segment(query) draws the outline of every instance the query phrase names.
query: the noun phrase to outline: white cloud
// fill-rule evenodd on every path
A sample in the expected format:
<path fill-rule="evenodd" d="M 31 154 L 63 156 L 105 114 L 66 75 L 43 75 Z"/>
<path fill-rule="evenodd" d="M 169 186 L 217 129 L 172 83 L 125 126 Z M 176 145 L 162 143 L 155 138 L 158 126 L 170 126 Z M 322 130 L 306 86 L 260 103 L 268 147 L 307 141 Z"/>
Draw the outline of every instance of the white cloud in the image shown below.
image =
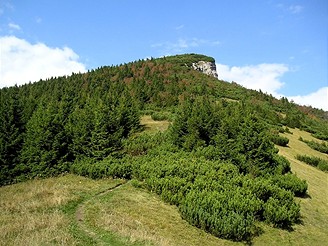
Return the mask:
<path fill-rule="evenodd" d="M 238 67 L 236 66 L 231 67 L 221 64 L 216 64 L 219 78 L 226 81 L 234 81 L 242 85 L 247 88 L 259 90 L 260 89 L 265 92 L 278 96 L 278 90 L 285 84 L 279 79 L 283 74 L 289 71 L 288 65 L 282 64 L 275 64 L 277 63 L 269 64 L 266 63 L 262 64 Z"/>
<path fill-rule="evenodd" d="M 302 12 L 303 8 L 303 6 L 299 5 L 292 5 L 288 7 L 288 10 L 293 14 L 298 14 Z"/>
<path fill-rule="evenodd" d="M 36 23 L 40 24 L 42 22 L 42 18 L 40 17 L 36 17 L 35 22 L 36 20 Z"/>
<path fill-rule="evenodd" d="M 151 45 L 152 48 L 158 48 L 162 51 L 160 52 L 166 54 L 164 55 L 169 55 L 181 52 L 191 47 L 195 47 L 199 45 L 198 44 L 194 42 L 189 41 L 185 39 L 179 39 L 175 42 L 167 42 L 159 43 Z"/>
<path fill-rule="evenodd" d="M 222 64 L 216 64 L 219 78 L 220 79 L 231 82 L 231 80 L 247 88 L 251 89 L 260 90 L 260 89 L 264 92 L 269 93 L 278 98 L 285 96 L 279 93 L 279 89 L 283 87 L 284 83 L 279 79 L 287 72 L 292 71 L 287 65 L 283 64 L 278 64 L 275 63 L 271 64 L 261 64 L 248 66 L 236 67 L 237 66 L 230 67 L 226 65 Z M 328 87 L 323 87 L 314 92 L 307 95 L 287 96 L 288 99 L 291 100 L 300 105 L 310 106 L 328 111 Z"/>
<path fill-rule="evenodd" d="M 8 1 L 6 1 L 2 0 L 1 2 L 0 0 L 0 16 L 4 14 L 7 10 L 13 10 L 14 8 L 12 4 Z"/>
<path fill-rule="evenodd" d="M 222 44 L 218 41 L 214 41 L 202 39 L 194 38 L 187 39 L 179 38 L 177 41 L 173 42 L 169 42 L 169 41 L 161 43 L 157 43 L 150 46 L 153 48 L 159 48 L 162 55 L 171 55 L 179 53 L 188 51 L 188 49 L 189 49 L 202 46 L 216 46 Z"/>
<path fill-rule="evenodd" d="M 314 107 L 317 108 L 319 108 L 328 111 L 328 87 L 323 87 L 316 91 L 307 95 L 299 96 L 301 95 L 288 97 L 289 100 L 293 100 L 296 103 L 302 105 L 309 106 L 309 105 Z"/>
<path fill-rule="evenodd" d="M 61 48 L 55 48 L 49 47 L 42 43 L 33 44 L 23 39 L 20 39 L 14 36 L 0 37 L 1 56 L 0 59 L 0 87 L 11 86 L 16 84 L 19 85 L 26 83 L 57 76 L 69 75 L 73 72 L 86 72 L 86 66 L 78 61 L 79 57 L 73 50 L 67 47 Z"/>
<path fill-rule="evenodd" d="M 295 14 L 299 14 L 303 11 L 304 7 L 301 5 L 287 5 L 280 3 L 275 6 L 287 13 Z"/>
<path fill-rule="evenodd" d="M 17 24 L 13 23 L 9 23 L 8 26 L 10 29 L 19 30 L 21 30 L 21 27 Z"/>

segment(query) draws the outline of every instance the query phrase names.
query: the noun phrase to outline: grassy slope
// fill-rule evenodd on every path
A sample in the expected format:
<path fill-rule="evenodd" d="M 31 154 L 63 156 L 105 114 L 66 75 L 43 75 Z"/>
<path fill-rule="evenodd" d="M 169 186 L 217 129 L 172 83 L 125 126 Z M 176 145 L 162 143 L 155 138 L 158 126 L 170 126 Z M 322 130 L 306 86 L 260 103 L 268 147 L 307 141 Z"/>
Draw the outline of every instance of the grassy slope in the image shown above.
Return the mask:
<path fill-rule="evenodd" d="M 73 175 L 68 175 L 59 177 L 40 180 L 33 180 L 0 188 L 0 245 L 51 245 L 55 244 L 66 245 L 92 245 L 94 241 L 80 229 L 75 218 L 75 213 L 77 206 L 85 200 L 122 182 L 121 180 L 116 180 L 106 179 L 97 181 Z"/>
<path fill-rule="evenodd" d="M 190 225 L 181 218 L 175 206 L 166 205 L 156 195 L 142 189 L 133 187 L 129 182 L 112 191 L 108 190 L 123 181 L 117 180 L 94 180 L 72 175 L 67 175 L 61 177 L 42 180 L 35 180 L 0 188 L 0 245 L 46 245 L 53 244 L 76 245 L 92 245 L 96 244 L 115 245 L 239 245 L 241 244 L 216 238 Z M 299 136 L 311 140 L 310 134 L 293 129 L 293 134 L 285 134 L 290 139 L 289 148 L 279 147 L 280 153 L 285 156 L 291 161 L 292 169 L 301 179 L 306 179 L 309 185 L 309 198 L 300 199 L 303 218 L 303 224 L 294 226 L 294 231 L 290 232 L 274 228 L 261 224 L 264 233 L 254 240 L 254 245 L 322 245 L 328 241 L 328 232 L 327 225 L 328 217 L 327 194 L 328 174 L 308 165 L 295 160 L 294 156 L 298 153 L 316 155 L 327 159 L 327 155 L 318 152 L 311 149 L 304 143 L 298 140 Z M 153 122 L 148 118 L 143 118 L 146 130 L 153 132 L 157 130 L 163 130 L 168 126 L 167 122 Z"/>
<path fill-rule="evenodd" d="M 293 134 L 284 134 L 284 136 L 289 138 L 289 147 L 279 147 L 279 154 L 280 154 L 288 158 L 291 163 L 292 170 L 299 177 L 306 180 L 308 184 L 308 190 L 309 198 L 298 199 L 301 204 L 302 224 L 294 226 L 294 231 L 288 232 L 267 227 L 264 234 L 255 240 L 255 245 L 261 245 L 266 242 L 272 245 L 323 245 L 328 242 L 328 174 L 302 162 L 295 159 L 296 154 L 300 154 L 313 155 L 321 158 L 328 159 L 328 155 L 321 153 L 310 148 L 305 143 L 298 140 L 301 135 L 302 139 L 319 141 L 311 136 L 309 133 L 296 129 L 292 129 Z"/>
<path fill-rule="evenodd" d="M 181 219 L 176 207 L 163 203 L 156 195 L 141 189 L 133 187 L 131 182 L 113 191 L 110 196 L 104 196 L 93 200 L 86 206 L 88 225 L 92 230 L 97 231 L 101 234 L 105 235 L 112 232 L 128 239 L 124 242 L 128 245 L 132 244 L 139 245 L 202 245 L 206 242 L 206 245 L 232 245 L 235 243 L 228 241 L 219 239 L 206 233 L 205 232 L 190 225 L 185 221 Z"/>

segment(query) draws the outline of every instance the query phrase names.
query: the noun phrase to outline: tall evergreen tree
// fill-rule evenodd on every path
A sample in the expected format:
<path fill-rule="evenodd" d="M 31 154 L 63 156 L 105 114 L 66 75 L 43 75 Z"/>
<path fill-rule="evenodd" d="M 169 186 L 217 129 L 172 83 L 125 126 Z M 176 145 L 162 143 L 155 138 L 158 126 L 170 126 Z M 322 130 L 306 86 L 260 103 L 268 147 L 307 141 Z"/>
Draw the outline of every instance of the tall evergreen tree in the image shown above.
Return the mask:
<path fill-rule="evenodd" d="M 91 134 L 93 130 L 94 126 L 94 114 L 92 106 L 88 103 L 84 104 L 86 105 L 77 106 L 70 115 L 67 122 L 65 126 L 66 131 L 70 139 L 69 149 L 70 153 L 73 158 L 73 160 L 77 158 L 86 157 L 91 157 Z"/>
<path fill-rule="evenodd" d="M 68 139 L 64 127 L 66 119 L 63 117 L 63 113 L 58 102 L 52 102 L 47 105 L 45 103 L 41 103 L 35 111 L 27 125 L 27 129 L 22 154 L 22 162 L 19 167 L 19 171 L 21 171 L 23 176 L 27 171 L 30 176 L 45 176 L 54 175 L 68 170 L 67 161 L 69 161 L 68 152 Z"/>
<path fill-rule="evenodd" d="M 273 172 L 275 169 L 277 164 L 274 160 L 274 156 L 275 152 L 274 145 L 271 141 L 266 130 L 266 128 L 263 121 L 259 119 L 256 115 L 250 114 L 245 117 L 239 127 L 239 132 L 236 140 L 241 147 L 238 151 L 246 157 L 245 170 L 242 170 L 255 176 L 263 175 L 268 172 Z"/>
<path fill-rule="evenodd" d="M 7 89 L 0 90 L 0 133 L 0 185 L 10 183 L 15 175 L 14 170 L 15 166 L 19 163 L 20 152 L 22 147 L 23 142 L 24 128 L 24 124 L 22 119 L 23 113 L 23 108 L 18 97 L 18 88 L 17 86 Z"/>

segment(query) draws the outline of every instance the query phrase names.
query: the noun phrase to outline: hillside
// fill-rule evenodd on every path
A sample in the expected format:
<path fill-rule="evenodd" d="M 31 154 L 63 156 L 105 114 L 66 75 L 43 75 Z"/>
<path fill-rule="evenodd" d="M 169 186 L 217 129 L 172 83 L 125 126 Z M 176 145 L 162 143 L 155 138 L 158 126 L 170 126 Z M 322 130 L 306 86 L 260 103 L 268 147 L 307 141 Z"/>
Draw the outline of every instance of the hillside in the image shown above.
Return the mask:
<path fill-rule="evenodd" d="M 68 172 L 96 179 L 109 177 L 123 179 L 142 189 L 138 191 L 132 187 L 122 186 L 132 195 L 147 190 L 175 208 L 186 223 L 209 233 L 216 237 L 235 241 L 256 242 L 274 228 L 281 228 L 285 232 L 298 228 L 306 212 L 297 202 L 312 196 L 311 190 L 314 185 L 295 163 L 294 155 L 300 148 L 290 136 L 296 136 L 298 129 L 307 132 L 313 142 L 296 141 L 324 151 L 328 137 L 326 111 L 298 106 L 284 98 L 279 100 L 264 93 L 246 89 L 234 83 L 217 80 L 213 71 L 214 59 L 203 55 L 190 54 L 156 59 L 141 60 L 117 66 L 103 67 L 86 73 L 51 79 L 22 86 L 1 89 L 0 128 L 0 180 L 3 185 L 39 178 L 54 177 Z M 87 201 L 80 209 L 74 207 L 84 223 L 84 209 L 94 215 L 87 225 L 80 225 L 85 232 L 83 237 L 97 241 L 96 233 L 105 234 L 114 227 L 103 222 L 105 227 L 95 228 L 99 221 L 97 215 L 107 199 L 104 192 L 97 205 Z M 309 151 L 309 155 L 321 156 L 319 175 L 325 176 L 328 169 L 327 154 L 319 154 Z M 312 191 L 318 202 L 308 203 L 319 208 L 320 194 Z M 73 242 L 81 234 L 71 235 Z M 290 145 L 293 152 L 285 147 Z M 320 210 L 318 216 L 323 220 Z M 279 149 L 273 144 L 280 145 Z"/>
<path fill-rule="evenodd" d="M 113 245 L 233 245 L 244 245 L 241 243 L 233 242 L 216 238 L 190 225 L 181 219 L 176 207 L 163 202 L 154 194 L 127 183 L 111 192 L 106 192 L 123 181 L 107 179 L 94 180 L 73 175 L 67 175 L 43 180 L 34 180 L 8 186 L 0 187 L 0 208 L 2 212 L 0 218 L 1 224 L 0 245 L 64 244 L 69 245 L 93 245 L 109 242 Z M 328 240 L 326 223 L 328 214 L 327 207 L 326 186 L 327 174 L 317 169 L 300 162 L 292 157 L 298 150 L 293 147 L 303 144 L 298 139 L 299 135 L 309 137 L 308 133 L 295 130 L 292 135 L 286 134 L 290 139 L 290 148 L 280 147 L 280 151 L 286 156 L 290 153 L 292 170 L 302 177 L 307 180 L 311 197 L 300 199 L 303 224 L 296 226 L 292 232 L 262 225 L 264 232 L 254 240 L 253 245 L 322 245 Z M 162 121 L 152 122 L 148 119 L 141 122 L 147 124 L 146 131 L 153 132 L 164 127 L 167 123 Z M 304 144 L 302 151 L 311 152 L 310 148 Z M 76 216 L 79 209 L 80 215 Z"/>

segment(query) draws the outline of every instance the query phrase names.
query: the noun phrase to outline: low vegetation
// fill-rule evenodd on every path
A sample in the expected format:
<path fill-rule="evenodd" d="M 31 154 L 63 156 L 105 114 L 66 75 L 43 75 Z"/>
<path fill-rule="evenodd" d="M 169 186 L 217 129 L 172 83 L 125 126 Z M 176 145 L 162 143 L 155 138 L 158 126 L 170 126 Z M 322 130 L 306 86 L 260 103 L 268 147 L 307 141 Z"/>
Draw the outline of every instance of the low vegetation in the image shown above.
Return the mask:
<path fill-rule="evenodd" d="M 325 160 L 315 156 L 300 155 L 296 155 L 296 159 L 306 163 L 312 166 L 316 167 L 321 170 L 324 171 L 328 171 L 328 160 Z"/>
<path fill-rule="evenodd" d="M 290 173 L 289 161 L 277 155 L 273 144 L 265 133 L 265 125 L 255 116 L 250 114 L 248 118 L 243 117 L 235 107 L 240 107 L 240 105 L 229 106 L 232 110 L 229 115 L 223 118 L 224 107 L 203 98 L 189 101 L 182 105 L 174 123 L 167 132 L 149 136 L 139 135 L 125 143 L 129 147 L 125 149 L 127 155 L 119 160 L 114 156 L 108 157 L 101 161 L 83 160 L 72 165 L 74 173 L 95 178 L 100 178 L 110 176 L 124 178 L 129 178 L 133 177 L 144 183 L 146 188 L 156 193 L 165 201 L 178 207 L 182 217 L 194 225 L 218 237 L 241 241 L 248 241 L 260 232 L 254 223 L 261 220 L 280 228 L 289 228 L 300 219 L 300 206 L 294 200 L 294 195 L 305 196 L 308 184 Z"/>
<path fill-rule="evenodd" d="M 327 142 L 323 141 L 320 143 L 317 141 L 315 141 L 311 140 L 311 141 L 303 139 L 304 138 L 300 138 L 300 141 L 303 141 L 305 143 L 311 148 L 318 151 L 323 153 L 328 154 L 328 146 Z"/>
<path fill-rule="evenodd" d="M 66 175 L 61 177 L 38 180 L 33 180 L 9 186 L 0 187 L 1 230 L 0 241 L 7 245 L 33 245 L 36 241 L 40 244 L 92 245 L 111 242 L 112 245 L 200 245 L 206 241 L 206 245 L 244 245 L 234 242 L 220 239 L 192 226 L 181 219 L 177 206 L 165 204 L 156 194 L 148 192 L 143 188 L 145 183 L 134 180 L 108 193 L 105 192 L 119 183 L 115 180 L 107 179 L 94 180 L 73 175 Z M 326 225 L 328 209 L 325 203 L 326 185 L 327 174 L 296 160 L 294 156 L 300 152 L 310 154 L 313 150 L 299 140 L 299 136 L 308 137 L 307 133 L 292 128 L 293 135 L 287 134 L 290 139 L 290 148 L 280 147 L 279 153 L 289 158 L 292 170 L 302 178 L 307 179 L 310 198 L 296 198 L 301 205 L 302 223 L 294 225 L 292 232 L 271 227 L 263 223 L 256 223 L 260 234 L 253 239 L 253 245 L 283 245 L 297 242 L 298 245 L 323 245 L 328 239 L 328 233 Z M 83 211 L 83 219 L 77 217 L 77 210 Z M 150 131 L 155 131 L 156 127 Z"/>
<path fill-rule="evenodd" d="M 192 54 L 157 59 L 143 60 L 118 66 L 102 67 L 84 74 L 75 74 L 19 87 L 4 88 L 0 90 L 0 178 L 1 186 L 37 178 L 51 177 L 71 173 L 99 180 L 110 177 L 118 179 L 133 180 L 149 191 L 157 194 L 163 201 L 175 206 L 183 219 L 193 226 L 220 238 L 250 243 L 263 234 L 262 225 L 291 231 L 303 220 L 300 199 L 310 196 L 307 182 L 291 171 L 291 163 L 277 152 L 286 153 L 289 160 L 294 160 L 288 149 L 294 150 L 294 139 L 298 134 L 295 128 L 307 130 L 314 136 L 319 135 L 324 137 L 327 125 L 324 112 L 312 109 L 307 111 L 284 98 L 278 100 L 267 94 L 246 89 L 236 84 L 217 80 L 192 69 L 190 64 L 200 59 L 214 62 L 213 58 Z M 106 243 L 122 240 L 111 236 L 82 216 L 79 230 L 73 231 L 73 241 L 81 237 L 89 243 L 104 239 Z M 92 201 L 86 201 L 87 197 L 80 196 L 80 200 L 73 200 L 60 208 L 55 206 L 51 210 L 70 214 L 84 211 Z M 143 239 L 136 239 L 132 244 L 144 244 Z M 105 193 L 98 196 L 99 200 L 112 195 Z M 309 146 L 298 140 L 302 145 L 299 150 Z M 78 231 L 82 229 L 85 233 L 81 236 Z M 79 225 L 73 223 L 74 229 Z"/>
<path fill-rule="evenodd" d="M 281 136 L 278 134 L 272 134 L 271 137 L 271 141 L 275 144 L 280 146 L 284 146 L 286 147 L 288 145 L 289 141 L 290 140 L 286 137 Z"/>

